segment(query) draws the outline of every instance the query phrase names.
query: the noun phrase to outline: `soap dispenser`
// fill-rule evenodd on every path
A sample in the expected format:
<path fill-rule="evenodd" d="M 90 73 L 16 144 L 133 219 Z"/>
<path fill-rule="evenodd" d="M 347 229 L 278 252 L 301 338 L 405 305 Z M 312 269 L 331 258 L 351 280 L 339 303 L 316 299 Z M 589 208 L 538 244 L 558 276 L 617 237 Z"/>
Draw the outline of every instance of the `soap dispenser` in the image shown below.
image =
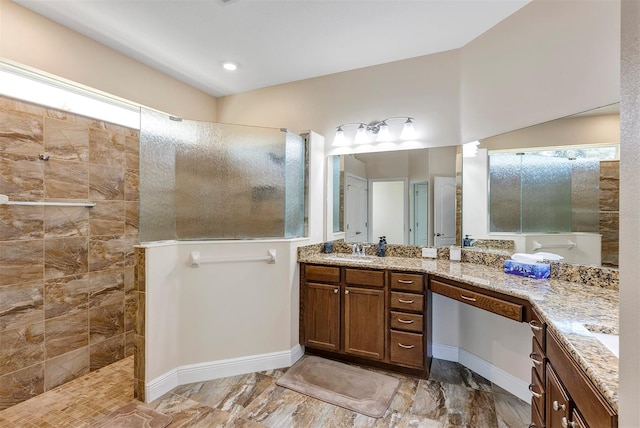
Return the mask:
<path fill-rule="evenodd" d="M 379 239 L 379 243 L 377 244 L 377 248 L 376 253 L 378 257 L 384 257 L 386 252 L 386 247 L 387 243 L 386 240 L 386 236 L 381 236 Z"/>
<path fill-rule="evenodd" d="M 469 247 L 471 246 L 472 238 L 471 240 L 470 235 L 465 235 L 465 238 L 463 240 L 463 247 Z"/>

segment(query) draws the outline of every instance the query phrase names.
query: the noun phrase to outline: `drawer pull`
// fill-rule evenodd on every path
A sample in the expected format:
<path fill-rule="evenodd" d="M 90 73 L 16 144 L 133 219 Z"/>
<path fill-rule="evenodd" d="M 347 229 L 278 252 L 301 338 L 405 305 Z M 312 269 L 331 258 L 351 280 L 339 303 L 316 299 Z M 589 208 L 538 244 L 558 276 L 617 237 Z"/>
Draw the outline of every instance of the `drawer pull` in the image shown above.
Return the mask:
<path fill-rule="evenodd" d="M 569 420 L 565 417 L 564 416 L 561 420 L 561 424 L 563 428 L 575 428 L 576 426 L 575 422 L 571 421 L 567 421 Z"/>
<path fill-rule="evenodd" d="M 538 331 L 542 330 L 542 326 L 537 325 L 537 323 L 535 320 L 531 320 L 529 323 L 530 326 L 533 331 Z"/>
<path fill-rule="evenodd" d="M 567 405 L 563 404 L 560 405 L 558 401 L 553 401 L 552 406 L 554 411 L 557 411 L 562 410 L 562 411 L 566 410 L 566 406 Z"/>
<path fill-rule="evenodd" d="M 536 359 L 533 357 L 538 355 L 534 353 L 530 353 L 529 357 L 535 365 L 542 365 L 542 361 Z"/>
<path fill-rule="evenodd" d="M 472 298 L 472 297 L 465 296 L 461 294 L 460 297 L 465 300 L 473 302 L 476 302 L 476 298 Z"/>
<path fill-rule="evenodd" d="M 404 280 L 398 279 L 397 282 L 403 284 L 413 284 L 414 281 L 410 280 Z"/>
<path fill-rule="evenodd" d="M 414 345 L 405 345 L 401 343 L 398 343 L 398 347 L 399 346 L 405 349 L 413 349 L 414 347 Z"/>
<path fill-rule="evenodd" d="M 533 396 L 534 397 L 538 399 L 542 397 L 542 394 L 538 393 L 533 390 L 534 386 L 535 385 L 531 384 L 529 385 L 529 389 Z"/>
<path fill-rule="evenodd" d="M 414 302 L 414 300 L 407 300 L 399 299 L 397 300 L 401 303 L 408 304 L 413 304 Z"/>
<path fill-rule="evenodd" d="M 404 320 L 400 318 L 398 318 L 397 321 L 404 324 L 411 324 L 415 321 L 411 320 Z"/>

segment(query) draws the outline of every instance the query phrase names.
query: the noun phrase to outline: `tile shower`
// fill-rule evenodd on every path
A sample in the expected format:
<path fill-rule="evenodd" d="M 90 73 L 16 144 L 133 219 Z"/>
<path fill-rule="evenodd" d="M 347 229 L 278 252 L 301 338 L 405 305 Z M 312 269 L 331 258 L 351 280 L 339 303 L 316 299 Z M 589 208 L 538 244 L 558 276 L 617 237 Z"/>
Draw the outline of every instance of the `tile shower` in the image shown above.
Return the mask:
<path fill-rule="evenodd" d="M 133 246 L 138 243 L 139 131 L 64 112 L 0 97 L 0 193 L 8 195 L 10 200 L 39 201 L 96 202 L 96 207 L 0 206 L 0 410 L 27 399 L 134 353 L 134 325 L 137 308 L 135 287 Z M 38 159 L 42 153 L 50 156 L 46 161 Z"/>

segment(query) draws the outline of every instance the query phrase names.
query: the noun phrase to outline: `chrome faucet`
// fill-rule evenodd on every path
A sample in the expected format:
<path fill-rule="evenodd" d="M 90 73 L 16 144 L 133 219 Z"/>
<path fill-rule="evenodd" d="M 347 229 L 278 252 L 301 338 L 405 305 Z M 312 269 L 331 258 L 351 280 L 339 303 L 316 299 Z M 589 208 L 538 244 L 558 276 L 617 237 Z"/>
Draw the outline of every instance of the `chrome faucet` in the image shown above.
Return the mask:
<path fill-rule="evenodd" d="M 352 255 L 355 256 L 361 256 L 359 257 L 365 256 L 365 249 L 369 247 L 361 243 L 354 243 L 352 247 Z"/>

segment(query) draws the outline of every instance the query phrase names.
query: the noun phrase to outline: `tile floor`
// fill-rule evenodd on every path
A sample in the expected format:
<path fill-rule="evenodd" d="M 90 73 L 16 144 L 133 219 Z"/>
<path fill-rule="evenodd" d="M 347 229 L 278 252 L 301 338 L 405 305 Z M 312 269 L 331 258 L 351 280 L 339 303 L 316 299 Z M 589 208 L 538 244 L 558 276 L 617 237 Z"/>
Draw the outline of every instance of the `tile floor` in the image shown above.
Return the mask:
<path fill-rule="evenodd" d="M 173 417 L 170 427 L 363 427 L 475 427 L 479 428 L 528 427 L 531 406 L 459 364 L 434 359 L 429 380 L 388 373 L 401 379 L 401 387 L 383 418 L 374 419 L 314 399 L 275 385 L 275 381 L 285 371 L 274 370 L 180 386 L 147 405 Z M 8 428 L 19 427 L 87 427 L 103 415 L 133 401 L 133 358 L 129 357 L 32 399 L 0 412 L 0 426 Z"/>

